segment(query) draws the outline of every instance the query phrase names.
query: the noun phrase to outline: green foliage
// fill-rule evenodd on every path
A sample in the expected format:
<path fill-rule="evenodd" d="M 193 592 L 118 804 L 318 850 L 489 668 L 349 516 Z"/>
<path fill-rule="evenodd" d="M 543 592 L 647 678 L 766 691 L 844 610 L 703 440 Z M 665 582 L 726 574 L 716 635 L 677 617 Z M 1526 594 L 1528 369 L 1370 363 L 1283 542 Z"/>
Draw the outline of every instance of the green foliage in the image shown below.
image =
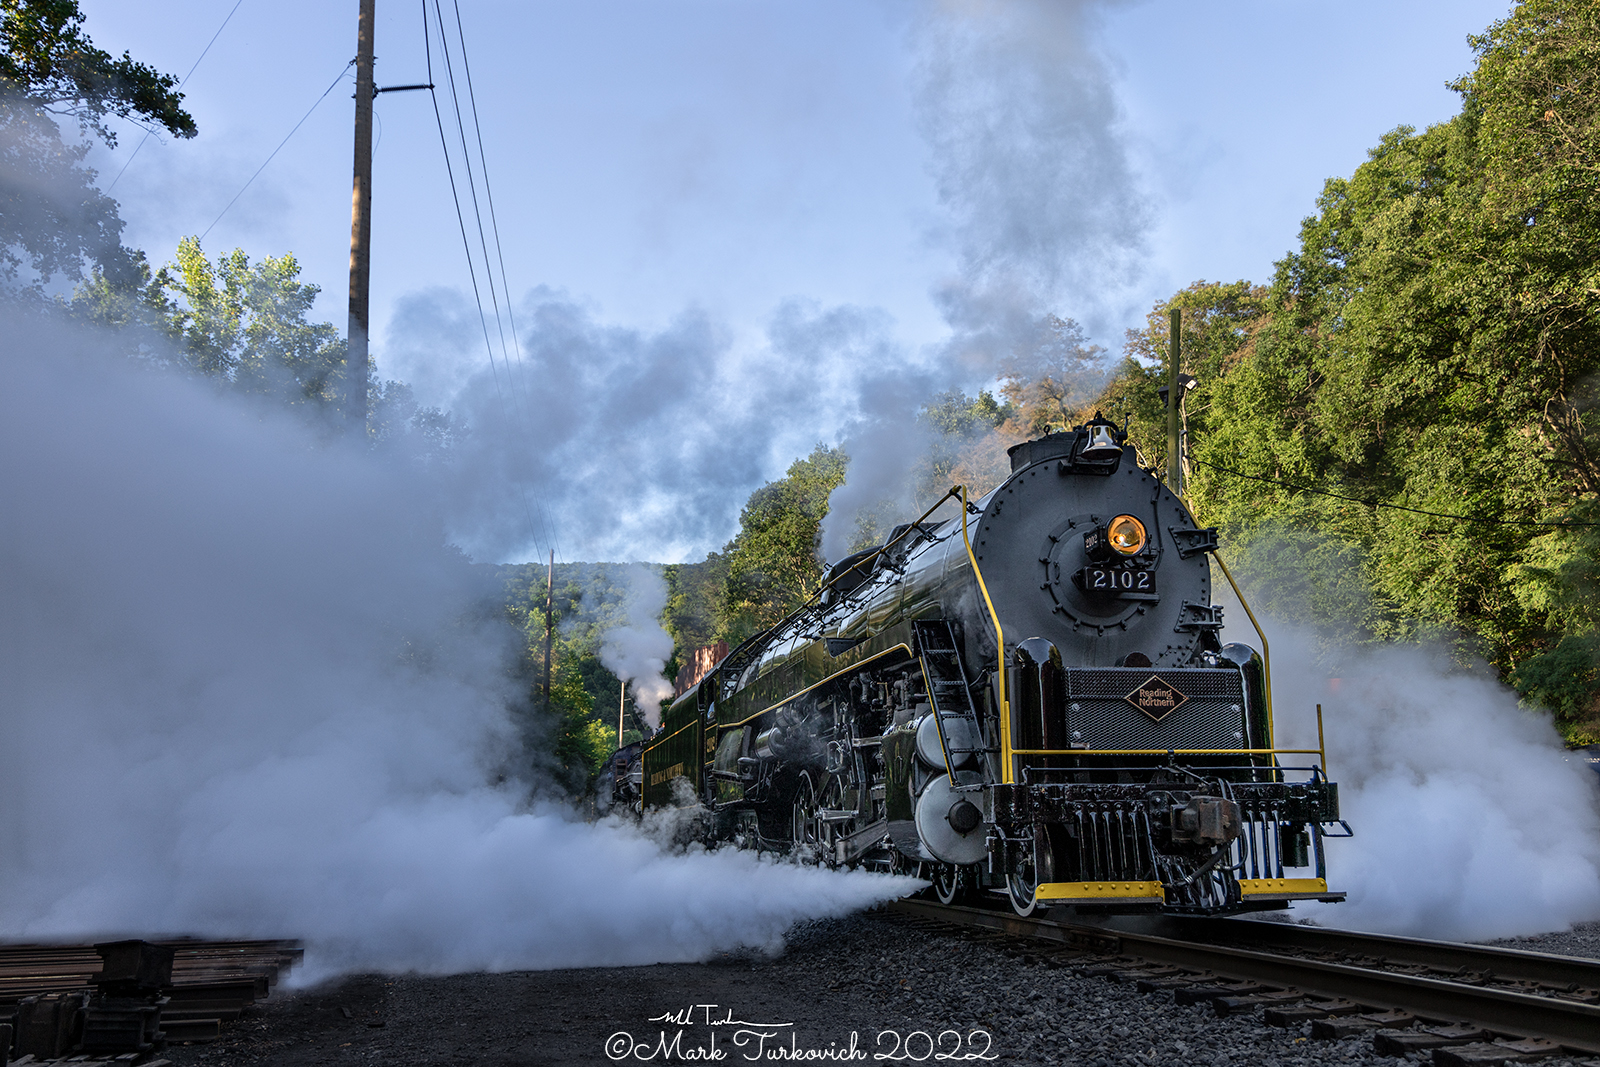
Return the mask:
<path fill-rule="evenodd" d="M 298 281 L 300 265 L 292 253 L 253 262 L 241 248 L 209 262 L 195 237 L 181 239 L 174 262 L 153 273 L 142 253 L 134 253 L 134 281 L 119 284 L 98 270 L 77 288 L 68 310 L 81 320 L 114 330 L 133 356 L 210 380 L 229 391 L 271 400 L 314 421 L 342 428 L 341 392 L 347 344 L 332 323 L 311 321 L 310 315 L 320 287 Z M 380 379 L 369 356 L 369 444 L 404 453 L 424 464 L 447 459 L 461 431 L 446 411 L 419 405 L 406 383 Z"/>
<path fill-rule="evenodd" d="M 919 412 L 919 420 L 936 430 L 945 437 L 960 439 L 969 438 L 997 427 L 1014 414 L 1015 408 L 1010 403 L 1001 405 L 989 391 L 981 391 L 973 398 L 959 391 L 951 390 L 937 395 Z"/>
<path fill-rule="evenodd" d="M 1153 399 L 1168 306 L 1183 307 L 1185 370 L 1200 379 L 1185 403 L 1191 457 L 1190 496 L 1203 521 L 1223 525 L 1261 597 L 1278 613 L 1370 639 L 1443 637 L 1466 654 L 1483 654 L 1529 697 L 1553 707 L 1568 721 L 1595 702 L 1595 536 L 1527 524 L 1594 515 L 1600 486 L 1600 70 L 1600 5 L 1576 0 L 1529 0 L 1476 39 L 1477 69 L 1456 84 L 1464 103 L 1458 117 L 1422 132 L 1401 126 L 1385 136 L 1351 177 L 1330 179 L 1269 289 L 1197 284 L 1154 310 L 1148 328 L 1131 335 L 1127 361 L 1101 403 L 1125 402 L 1135 438 L 1148 458 L 1164 453 L 1164 410 Z M 1304 493 L 1277 482 L 1316 487 L 1365 501 L 1503 521 L 1464 522 Z"/>
<path fill-rule="evenodd" d="M 1600 723 L 1596 718 L 1596 694 L 1600 689 L 1600 634 L 1566 635 L 1553 649 L 1524 659 L 1511 673 L 1510 681 L 1526 698 L 1553 711 L 1560 721 L 1594 730 Z"/>
<path fill-rule="evenodd" d="M 184 138 L 195 135 L 194 120 L 181 108 L 175 80 L 131 59 L 126 52 L 120 60 L 97 48 L 81 30 L 84 19 L 75 0 L 0 0 L 0 279 L 13 297 L 43 303 L 43 286 L 58 275 L 80 280 L 86 261 L 121 286 L 138 282 L 138 258 L 119 241 L 123 227 L 115 203 L 95 186 L 95 171 L 81 166 L 93 135 L 114 147 L 117 137 L 105 124 L 108 115 L 150 122 Z M 56 118 L 76 118 L 81 136 L 75 143 L 64 142 Z M 24 262 L 35 277 L 16 289 Z"/>
<path fill-rule="evenodd" d="M 44 111 L 76 118 L 81 126 L 115 147 L 116 135 L 104 125 L 108 115 L 152 122 L 178 137 L 194 137 L 197 131 L 194 121 L 181 107 L 182 94 L 176 92 L 177 78 L 136 62 L 126 53 L 118 60 L 96 46 L 82 30 L 84 19 L 76 0 L 0 0 L 0 93 Z"/>
<path fill-rule="evenodd" d="M 669 565 L 662 569 L 668 588 L 668 601 L 663 624 L 675 641 L 674 659 L 666 665 L 668 675 L 673 677 L 689 651 L 715 643 L 721 630 L 723 599 L 728 573 L 728 560 L 722 553 L 711 552 L 703 562 Z"/>
<path fill-rule="evenodd" d="M 347 346 L 332 323 L 312 323 L 307 318 L 321 287 L 298 282 L 300 266 L 292 253 L 265 257 L 253 265 L 241 248 L 218 258 L 214 264 L 205 258 L 197 238 L 185 237 L 180 242 L 175 263 L 163 268 L 150 283 L 162 292 L 149 298 L 154 304 L 170 293 L 178 299 L 165 301 L 167 328 L 178 339 L 189 367 L 198 374 L 227 381 L 238 391 L 275 397 L 290 405 L 336 402 Z"/>
<path fill-rule="evenodd" d="M 818 555 L 821 521 L 827 515 L 829 494 L 843 481 L 848 459 L 840 450 L 819 444 L 807 458 L 795 461 L 782 479 L 768 483 L 752 493 L 740 516 L 740 531 L 724 550 L 726 570 L 716 636 L 732 645 L 774 624 L 819 592 L 824 569 Z"/>
<path fill-rule="evenodd" d="M 18 284 L 24 264 L 34 273 L 29 286 L 36 299 L 43 299 L 42 286 L 58 275 L 81 279 L 85 261 L 125 283 L 137 277 L 134 255 L 121 245 L 122 224 L 115 203 L 95 186 L 95 172 L 80 165 L 91 146 L 87 143 L 64 145 L 55 122 L 38 109 L 0 93 L 0 281 L 9 288 Z"/>
<path fill-rule="evenodd" d="M 530 563 L 496 567 L 506 616 L 524 635 L 520 677 L 526 687 L 529 719 L 526 725 L 528 758 L 533 769 L 555 776 L 571 793 L 580 794 L 589 789 L 605 758 L 615 750 L 617 712 L 622 689 L 620 680 L 599 661 L 599 645 L 606 631 L 627 622 L 627 565 L 603 563 L 556 564 L 552 590 L 546 565 Z M 547 605 L 551 636 L 551 690 L 548 704 L 543 696 Z M 627 703 L 626 741 L 642 736 L 643 720 L 631 699 Z"/>
<path fill-rule="evenodd" d="M 961 480 L 961 468 L 974 449 L 1020 412 L 1018 405 L 1010 401 L 1002 404 L 988 391 L 980 391 L 974 398 L 954 390 L 937 395 L 918 415 L 919 423 L 934 432 L 931 443 L 915 468 L 914 507 L 919 511 L 925 509 L 954 483 Z M 896 517 L 888 516 L 881 533 L 885 534 Z M 881 543 L 882 535 L 867 539 L 868 544 Z"/>
<path fill-rule="evenodd" d="M 1000 377 L 1011 414 L 1020 420 L 1023 437 L 1035 437 L 1054 430 L 1070 428 L 1078 419 L 1078 410 L 1094 396 L 1104 382 L 1103 349 L 1090 344 L 1078 323 L 1049 313 L 1037 323 L 1032 339 L 1002 360 Z"/>

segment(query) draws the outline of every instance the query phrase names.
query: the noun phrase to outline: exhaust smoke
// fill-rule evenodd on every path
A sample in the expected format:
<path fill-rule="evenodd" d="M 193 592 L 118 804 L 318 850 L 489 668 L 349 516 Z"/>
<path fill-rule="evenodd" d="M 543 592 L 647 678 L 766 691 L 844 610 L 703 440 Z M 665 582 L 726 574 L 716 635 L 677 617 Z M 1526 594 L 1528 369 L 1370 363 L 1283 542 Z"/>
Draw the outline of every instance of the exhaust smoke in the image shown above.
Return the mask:
<path fill-rule="evenodd" d="M 1315 705 L 1323 704 L 1330 777 L 1340 785 L 1342 811 L 1357 835 L 1349 841 L 1327 841 L 1330 887 L 1348 890 L 1348 901 L 1337 905 L 1298 904 L 1294 914 L 1333 926 L 1451 940 L 1484 940 L 1567 928 L 1575 923 L 1600 919 L 1600 787 L 1593 772 L 1567 756 L 1545 713 L 1526 710 L 1486 667 L 1474 674 L 1453 665 L 1443 653 L 1415 646 L 1322 650 L 1316 639 L 1278 624 L 1271 629 L 1279 746 L 1316 748 Z M 1338 688 L 1328 685 L 1330 657 L 1338 661 Z"/>
<path fill-rule="evenodd" d="M 0 522 L 0 739 L 0 933 L 12 938 L 106 938 L 120 936 L 306 937 L 310 947 L 304 981 L 347 969 L 453 971 L 697 959 L 736 945 L 772 946 L 795 919 L 842 913 L 904 892 L 910 880 L 797 869 L 734 853 L 675 853 L 629 826 L 580 824 L 515 777 L 524 696 L 510 676 L 519 637 L 503 618 L 488 572 L 442 547 L 440 492 L 403 467 L 337 447 L 322 447 L 282 412 L 228 400 L 199 383 L 136 367 L 66 329 L 13 322 L 0 353 L 0 490 L 7 504 Z"/>

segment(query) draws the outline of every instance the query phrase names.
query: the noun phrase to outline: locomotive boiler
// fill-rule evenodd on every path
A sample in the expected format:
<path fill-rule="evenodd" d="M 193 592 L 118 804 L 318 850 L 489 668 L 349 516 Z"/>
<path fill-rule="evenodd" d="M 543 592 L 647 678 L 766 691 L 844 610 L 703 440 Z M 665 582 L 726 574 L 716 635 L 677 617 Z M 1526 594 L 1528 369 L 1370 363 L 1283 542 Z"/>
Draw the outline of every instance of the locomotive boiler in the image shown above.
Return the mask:
<path fill-rule="evenodd" d="M 617 798 L 643 806 L 701 806 L 707 838 L 786 853 L 799 862 L 922 873 L 942 901 L 1002 894 L 1020 915 L 1054 904 L 1089 910 L 1213 913 L 1285 907 L 1296 899 L 1341 900 L 1326 882 L 1324 839 L 1349 834 L 1319 751 L 1280 749 L 1274 742 L 1267 665 L 1252 647 L 1222 640 L 1222 610 L 1211 597 L 1216 530 L 1199 528 L 1184 503 L 1140 465 L 1118 426 L 1098 417 L 1081 427 L 1016 445 L 1006 481 L 977 501 L 958 488 L 916 522 L 896 527 L 885 543 L 832 565 L 817 596 L 771 629 L 741 644 L 665 712 L 661 731 L 633 752 L 619 752 L 611 775 Z"/>

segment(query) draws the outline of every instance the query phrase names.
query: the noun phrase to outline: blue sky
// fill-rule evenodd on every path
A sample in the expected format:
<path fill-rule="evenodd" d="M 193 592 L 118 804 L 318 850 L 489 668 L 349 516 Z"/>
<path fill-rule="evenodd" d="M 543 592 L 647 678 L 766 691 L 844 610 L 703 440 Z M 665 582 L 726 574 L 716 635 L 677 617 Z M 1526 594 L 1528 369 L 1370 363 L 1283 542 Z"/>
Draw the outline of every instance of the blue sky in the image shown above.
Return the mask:
<path fill-rule="evenodd" d="M 1076 317 L 1109 349 L 1157 300 L 1196 279 L 1266 281 L 1328 176 L 1350 173 L 1385 130 L 1445 120 L 1458 106 L 1446 83 L 1472 66 L 1466 38 L 1508 12 L 1505 0 L 1382 2 L 1071 3 L 1060 0 L 600 0 L 577 3 L 461 3 L 511 292 L 525 315 L 554 297 L 581 308 L 591 327 L 661 339 L 691 320 L 706 323 L 721 369 L 759 366 L 785 308 L 848 309 L 871 328 L 872 350 L 921 368 L 948 357 L 952 310 L 936 297 L 1000 243 L 1012 248 L 998 261 L 1031 273 L 1030 307 Z M 189 142 L 151 138 L 117 185 L 130 242 L 164 262 L 182 235 L 202 232 L 354 53 L 356 4 L 245 0 L 185 88 L 201 136 Z M 426 400 L 462 407 L 461 388 L 487 361 L 459 312 L 469 282 L 428 94 L 381 96 L 374 186 L 373 349 L 385 373 L 413 380 Z M 208 252 L 295 253 L 323 293 L 316 313 L 344 326 L 349 224 L 351 88 L 341 83 L 204 241 Z M 148 5 L 82 0 L 96 44 L 182 75 L 215 32 L 234 0 L 176 0 Z M 842 438 L 879 411 L 856 402 L 770 411 L 771 432 L 755 462 L 732 477 L 733 515 L 750 481 L 773 476 L 814 440 Z M 378 84 L 424 81 L 421 6 L 378 0 Z M 695 553 L 726 536 L 727 515 L 656 549 L 659 557 Z M 949 131 L 961 106 L 997 118 L 989 141 Z M 92 157 L 107 182 L 141 138 L 130 128 L 117 151 Z M 1082 107 L 1083 122 L 1052 124 Z"/>

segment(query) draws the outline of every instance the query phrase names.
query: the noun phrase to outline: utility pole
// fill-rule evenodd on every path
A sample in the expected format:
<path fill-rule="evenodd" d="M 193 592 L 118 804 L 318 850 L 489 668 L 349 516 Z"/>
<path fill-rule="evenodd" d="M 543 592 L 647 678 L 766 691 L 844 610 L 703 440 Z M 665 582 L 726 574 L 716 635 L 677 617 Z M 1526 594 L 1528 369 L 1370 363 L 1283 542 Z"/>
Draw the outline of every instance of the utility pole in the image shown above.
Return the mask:
<path fill-rule="evenodd" d="M 550 553 L 547 583 L 546 622 L 546 635 L 544 653 L 544 674 L 543 685 L 544 707 L 547 712 L 551 706 L 551 667 L 553 628 L 553 548 Z"/>
<path fill-rule="evenodd" d="M 1181 334 L 1182 310 L 1174 308 L 1170 312 L 1168 383 L 1167 396 L 1167 449 L 1168 487 L 1173 494 L 1181 498 L 1183 494 L 1179 410 L 1182 394 L 1180 382 Z"/>
<path fill-rule="evenodd" d="M 618 722 L 617 745 L 618 749 L 623 748 L 623 735 L 624 725 L 625 703 L 626 679 L 619 679 L 620 683 L 619 696 L 619 713 Z"/>
<path fill-rule="evenodd" d="M 375 0 L 359 0 L 358 47 L 356 62 L 356 92 L 349 300 L 345 389 L 345 412 L 352 429 L 364 438 L 368 413 L 368 369 L 373 104 L 375 95 L 374 61 Z"/>

